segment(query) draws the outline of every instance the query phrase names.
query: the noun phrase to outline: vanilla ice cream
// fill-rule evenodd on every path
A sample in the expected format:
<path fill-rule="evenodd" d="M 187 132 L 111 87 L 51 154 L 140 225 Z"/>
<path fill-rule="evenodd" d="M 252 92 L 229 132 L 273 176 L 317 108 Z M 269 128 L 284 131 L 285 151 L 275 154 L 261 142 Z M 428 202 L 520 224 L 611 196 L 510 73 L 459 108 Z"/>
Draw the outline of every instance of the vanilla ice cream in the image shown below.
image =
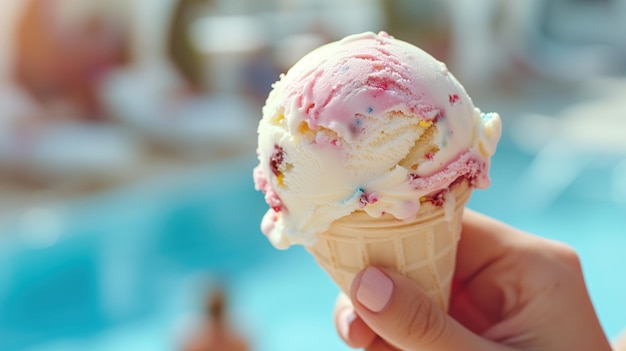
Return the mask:
<path fill-rule="evenodd" d="M 443 64 L 419 48 L 381 32 L 354 35 L 318 48 L 304 57 L 276 82 L 266 102 L 258 129 L 258 151 L 259 164 L 254 171 L 255 188 L 262 191 L 270 207 L 262 222 L 262 230 L 276 248 L 285 248 L 292 244 L 314 245 L 317 234 L 326 231 L 334 221 L 361 209 L 374 218 L 388 213 L 401 221 L 414 218 L 423 202 L 444 206 L 451 201 L 448 188 L 460 180 L 467 179 L 472 187 L 485 188 L 491 183 L 488 174 L 491 158 L 501 133 L 501 120 L 497 113 L 485 114 L 475 107 L 464 89 Z"/>

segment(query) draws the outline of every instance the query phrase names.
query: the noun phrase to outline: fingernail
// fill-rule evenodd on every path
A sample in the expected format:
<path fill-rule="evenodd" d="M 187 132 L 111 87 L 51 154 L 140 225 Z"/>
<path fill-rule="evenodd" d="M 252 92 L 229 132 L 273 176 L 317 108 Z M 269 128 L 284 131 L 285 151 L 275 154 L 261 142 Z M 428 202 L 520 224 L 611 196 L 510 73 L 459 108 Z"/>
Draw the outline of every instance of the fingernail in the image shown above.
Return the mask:
<path fill-rule="evenodd" d="M 370 267 L 366 269 L 361 277 L 357 290 L 356 295 L 358 301 L 372 312 L 379 312 L 383 310 L 388 303 L 393 292 L 393 283 L 388 276 L 378 269 L 374 267 Z"/>
<path fill-rule="evenodd" d="M 349 308 L 346 308 L 340 312 L 338 316 L 338 327 L 340 335 L 344 340 L 348 341 L 349 337 L 350 327 L 352 323 L 356 318 L 354 311 Z"/>

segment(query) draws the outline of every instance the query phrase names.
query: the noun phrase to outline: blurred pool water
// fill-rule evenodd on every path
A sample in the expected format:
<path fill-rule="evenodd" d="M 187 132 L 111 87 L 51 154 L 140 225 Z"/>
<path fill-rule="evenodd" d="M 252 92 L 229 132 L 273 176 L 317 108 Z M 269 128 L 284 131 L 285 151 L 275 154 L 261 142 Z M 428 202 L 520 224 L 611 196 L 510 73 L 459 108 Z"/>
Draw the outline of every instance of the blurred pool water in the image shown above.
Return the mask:
<path fill-rule="evenodd" d="M 259 221 L 266 208 L 261 195 L 254 190 L 250 175 L 255 159 L 243 158 L 188 171 L 174 178 L 163 178 L 70 203 L 46 204 L 0 224 L 0 351 L 141 350 L 177 350 L 182 333 L 201 307 L 202 295 L 213 282 L 223 282 L 229 293 L 233 321 L 250 340 L 255 350 L 349 350 L 337 337 L 332 321 L 333 304 L 339 290 L 301 247 L 276 251 L 259 231 Z M 569 243 L 580 253 L 592 298 L 607 333 L 614 338 L 626 325 L 626 213 L 626 206 L 609 196 L 612 169 L 589 167 L 555 201 L 543 209 L 530 208 L 515 197 L 518 180 L 533 159 L 504 139 L 493 161 L 492 187 L 484 191 L 475 191 L 469 206 L 533 233 Z"/>

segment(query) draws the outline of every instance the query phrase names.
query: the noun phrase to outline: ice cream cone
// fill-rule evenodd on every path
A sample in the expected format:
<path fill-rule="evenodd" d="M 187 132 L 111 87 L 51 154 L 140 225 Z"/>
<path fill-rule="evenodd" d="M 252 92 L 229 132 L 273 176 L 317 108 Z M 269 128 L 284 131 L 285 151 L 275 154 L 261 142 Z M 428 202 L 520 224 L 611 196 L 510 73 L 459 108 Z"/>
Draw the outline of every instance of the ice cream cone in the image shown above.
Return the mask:
<path fill-rule="evenodd" d="M 388 214 L 378 218 L 373 218 L 363 211 L 357 211 L 332 223 L 328 231 L 320 234 L 316 244 L 306 248 L 345 293 L 349 293 L 352 281 L 357 273 L 364 268 L 372 265 L 391 268 L 417 282 L 425 292 L 439 304 L 443 309 L 447 310 L 456 257 L 457 245 L 461 231 L 461 223 L 463 210 L 471 194 L 471 188 L 467 180 L 455 183 L 445 195 L 444 206 L 437 206 L 428 201 L 422 204 L 416 217 L 412 220 L 401 221 Z"/>

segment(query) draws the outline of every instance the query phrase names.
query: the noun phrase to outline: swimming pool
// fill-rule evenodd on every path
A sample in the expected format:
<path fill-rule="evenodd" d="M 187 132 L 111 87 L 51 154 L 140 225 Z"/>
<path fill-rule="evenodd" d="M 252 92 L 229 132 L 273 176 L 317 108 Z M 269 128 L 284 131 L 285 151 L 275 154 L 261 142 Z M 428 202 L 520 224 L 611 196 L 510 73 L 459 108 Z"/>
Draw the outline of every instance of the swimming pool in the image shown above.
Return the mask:
<path fill-rule="evenodd" d="M 45 204 L 21 217 L 3 222 L 0 229 L 4 234 L 0 247 L 0 350 L 58 351 L 89 350 L 175 350 L 182 331 L 199 307 L 204 289 L 216 281 L 224 282 L 230 294 L 233 319 L 251 341 L 255 350 L 348 350 L 337 337 L 332 322 L 333 303 L 339 290 L 301 247 L 281 251 L 274 250 L 259 231 L 259 221 L 266 208 L 261 195 L 254 191 L 250 174 L 256 160 L 247 157 L 192 170 L 175 178 L 164 178 L 66 204 Z M 606 168 L 588 168 L 547 207 L 539 209 L 528 207 L 516 197 L 517 181 L 533 158 L 517 149 L 509 140 L 503 140 L 493 162 L 493 185 L 488 191 L 475 191 L 469 206 L 534 233 L 569 243 L 579 251 L 593 300 L 607 333 L 613 338 L 626 324 L 626 254 L 626 205 L 608 196 L 611 174 Z"/>

